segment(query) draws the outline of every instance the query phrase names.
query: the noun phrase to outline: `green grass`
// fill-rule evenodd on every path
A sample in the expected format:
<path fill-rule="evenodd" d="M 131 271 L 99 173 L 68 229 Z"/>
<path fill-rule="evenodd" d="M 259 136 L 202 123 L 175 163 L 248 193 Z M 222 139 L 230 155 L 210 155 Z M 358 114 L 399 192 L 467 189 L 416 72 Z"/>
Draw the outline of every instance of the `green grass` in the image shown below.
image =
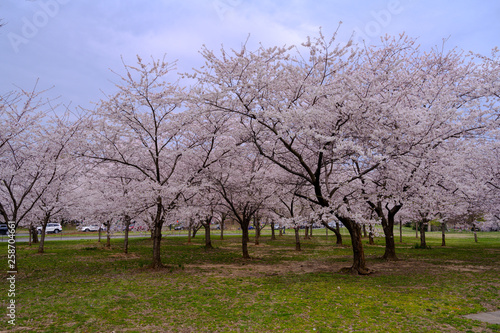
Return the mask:
<path fill-rule="evenodd" d="M 295 252 L 292 231 L 274 241 L 264 235 L 259 246 L 250 245 L 251 260 L 242 260 L 239 237 L 225 237 L 224 241 L 218 240 L 217 232 L 213 232 L 214 250 L 204 250 L 202 232 L 188 245 L 186 237 L 166 237 L 162 244 L 162 259 L 167 268 L 159 271 L 150 271 L 151 241 L 146 239 L 131 239 L 129 255 L 121 254 L 122 240 L 113 238 L 111 250 L 96 241 L 47 241 L 45 254 L 36 254 L 37 246 L 17 243 L 19 269 L 16 285 L 17 320 L 15 330 L 21 332 L 288 332 L 498 332 L 500 325 L 493 325 L 463 318 L 467 314 L 500 309 L 500 233 L 479 233 L 479 242 L 475 243 L 471 233 L 448 233 L 446 247 L 441 247 L 440 233 L 429 233 L 427 242 L 431 249 L 414 249 L 417 240 L 411 231 L 405 230 L 404 243 L 397 243 L 398 262 L 385 262 L 377 258 L 383 254 L 383 239 L 377 238 L 374 246 L 365 245 L 365 253 L 368 266 L 377 272 L 369 276 L 339 275 L 340 268 L 351 265 L 352 255 L 348 237 L 344 237 L 345 247 L 336 247 L 334 235 L 325 238 L 325 230 L 315 230 L 313 239 L 302 241 L 303 252 Z M 5 243 L 0 243 L 0 258 L 6 263 L 7 251 Z M 9 300 L 6 291 L 0 297 L 4 310 Z M 12 329 L 4 316 L 0 330 Z"/>

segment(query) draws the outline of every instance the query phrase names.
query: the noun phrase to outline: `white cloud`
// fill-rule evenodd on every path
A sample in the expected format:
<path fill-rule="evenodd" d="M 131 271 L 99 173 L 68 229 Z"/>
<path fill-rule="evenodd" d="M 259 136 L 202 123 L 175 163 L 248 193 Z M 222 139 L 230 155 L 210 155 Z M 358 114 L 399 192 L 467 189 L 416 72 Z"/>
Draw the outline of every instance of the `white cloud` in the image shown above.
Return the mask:
<path fill-rule="evenodd" d="M 193 1 L 153 0 L 148 2 L 132 0 L 126 2 L 117 0 L 97 1 L 67 1 L 49 21 L 15 53 L 7 37 L 10 32 L 21 33 L 24 18 L 31 19 L 40 8 L 39 2 L 11 0 L 0 4 L 2 15 L 8 24 L 0 30 L 0 69 L 3 75 L 0 84 L 0 91 L 4 92 L 12 89 L 12 82 L 27 89 L 33 85 L 38 76 L 47 87 L 55 83 L 54 93 L 82 105 L 101 98 L 99 88 L 108 91 L 113 88 L 108 80 L 116 80 L 109 68 L 120 71 L 122 67 L 120 56 L 128 63 L 133 63 L 137 54 L 145 58 L 151 55 L 157 58 L 167 54 L 167 60 L 179 59 L 179 71 L 187 71 L 203 62 L 198 52 L 203 44 L 212 49 L 218 49 L 222 43 L 227 48 L 239 48 L 250 34 L 249 47 L 256 47 L 260 41 L 264 46 L 301 44 L 307 36 L 315 36 L 320 26 L 325 35 L 331 35 L 337 28 L 339 21 L 344 21 L 340 30 L 340 40 L 348 39 L 354 29 L 365 30 L 370 29 L 381 34 L 397 34 L 405 30 L 411 37 L 419 37 L 419 41 L 426 49 L 435 45 L 444 37 L 450 36 L 449 45 L 486 53 L 498 43 L 497 33 L 500 29 L 500 2 L 489 0 L 474 4 L 468 1 L 392 0 L 376 0 L 368 2 L 357 0 L 319 0 L 314 2 L 303 0 L 278 1 L 256 0 L 199 0 Z M 384 18 L 383 12 L 396 7 L 389 17 Z M 376 43 L 377 37 L 369 36 Z"/>

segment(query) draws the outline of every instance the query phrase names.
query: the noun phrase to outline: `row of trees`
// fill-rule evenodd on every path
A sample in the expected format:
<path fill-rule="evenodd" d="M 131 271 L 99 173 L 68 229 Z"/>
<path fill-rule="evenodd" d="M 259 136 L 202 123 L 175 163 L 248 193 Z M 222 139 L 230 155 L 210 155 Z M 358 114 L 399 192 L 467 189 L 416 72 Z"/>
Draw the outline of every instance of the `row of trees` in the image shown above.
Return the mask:
<path fill-rule="evenodd" d="M 4 220 L 26 225 L 37 223 L 44 225 L 58 214 L 67 218 L 106 221 L 109 229 L 115 221 L 143 220 L 150 226 L 153 242 L 153 268 L 161 267 L 161 231 L 165 223 L 199 220 L 209 236 L 210 224 L 216 216 L 230 216 L 242 227 L 242 255 L 248 259 L 248 226 L 255 217 L 296 228 L 314 221 L 332 229 L 341 243 L 341 235 L 330 223 L 339 220 L 349 231 L 353 249 L 353 264 L 348 270 L 362 274 L 371 272 L 365 263 L 361 239 L 363 225 L 377 223 L 382 224 L 386 242 L 385 259 L 396 259 L 393 229 L 397 216 L 420 221 L 423 225 L 436 218 L 446 221 L 459 216 L 487 215 L 498 222 L 500 215 L 499 128 L 500 64 L 497 50 L 489 57 L 436 48 L 424 52 L 407 36 L 383 38 L 378 46 L 339 44 L 321 34 L 298 47 L 279 47 L 215 51 L 204 48 L 200 50 L 206 66 L 173 78 L 175 65 L 160 59 L 146 62 L 139 58 L 135 66 L 126 65 L 115 93 L 102 100 L 94 110 L 87 110 L 78 116 L 59 115 L 51 101 L 44 101 L 36 90 L 11 92 L 0 98 L 0 213 Z M 181 86 L 180 82 L 192 82 L 191 86 Z"/>

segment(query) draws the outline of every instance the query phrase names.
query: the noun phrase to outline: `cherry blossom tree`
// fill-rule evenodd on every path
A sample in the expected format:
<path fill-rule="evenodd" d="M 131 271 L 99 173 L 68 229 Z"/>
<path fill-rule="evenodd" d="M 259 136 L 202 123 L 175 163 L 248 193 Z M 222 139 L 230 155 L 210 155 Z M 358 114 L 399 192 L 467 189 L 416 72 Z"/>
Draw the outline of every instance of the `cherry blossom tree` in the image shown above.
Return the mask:
<path fill-rule="evenodd" d="M 79 129 L 79 121 L 69 121 L 67 113 L 58 117 L 54 111 L 53 115 L 48 114 L 58 108 L 49 101 L 43 101 L 38 93 L 34 91 L 30 92 L 20 91 L 22 92 L 8 94 L 9 98 L 2 97 L 2 135 L 2 140 L 0 150 L 0 214 L 5 222 L 14 220 L 16 228 L 30 213 L 43 197 L 46 202 L 53 200 L 50 196 L 58 196 L 51 192 L 52 184 L 58 182 L 64 173 L 68 173 L 68 166 L 72 164 L 67 150 Z"/>
<path fill-rule="evenodd" d="M 152 268 L 162 268 L 160 253 L 161 234 L 166 212 L 174 208 L 183 191 L 182 170 L 179 169 L 179 162 L 187 148 L 182 140 L 182 133 L 185 122 L 180 111 L 183 102 L 180 88 L 176 82 L 170 83 L 166 81 L 174 65 L 161 60 L 153 61 L 149 64 L 145 63 L 138 57 L 137 67 L 125 65 L 126 75 L 120 77 L 122 83 L 117 85 L 118 92 L 102 101 L 99 107 L 89 114 L 89 137 L 85 140 L 88 144 L 79 152 L 80 156 L 96 161 L 118 166 L 117 171 L 127 169 L 125 177 L 138 179 L 142 177 L 149 190 L 151 205 L 155 207 L 152 229 L 153 243 L 153 253 Z"/>
<path fill-rule="evenodd" d="M 371 272 L 366 267 L 361 240 L 361 225 L 368 222 L 367 203 L 384 223 L 388 248 L 387 257 L 395 258 L 392 233 L 394 216 L 401 207 L 400 192 L 389 194 L 391 203 L 378 200 L 375 189 L 372 197 L 367 198 L 367 191 L 363 194 L 365 179 L 383 166 L 388 170 L 404 157 L 414 164 L 419 162 L 410 159 L 426 156 L 436 147 L 449 140 L 457 140 L 485 127 L 483 116 L 491 110 L 481 82 L 477 80 L 480 70 L 474 57 L 468 58 L 458 51 L 444 52 L 436 48 L 426 53 L 420 51 L 413 40 L 405 36 L 382 38 L 380 46 L 357 48 L 349 42 L 345 45 L 335 44 L 335 36 L 328 40 L 320 33 L 319 37 L 308 41 L 301 46 L 310 53 L 306 61 L 300 53 L 295 55 L 286 47 L 259 48 L 255 51 L 248 50 L 245 45 L 238 51 L 220 50 L 220 56 L 207 49 L 201 50 L 207 65 L 196 73 L 200 87 L 199 98 L 212 108 L 230 114 L 241 121 L 247 135 L 261 155 L 310 187 L 303 193 L 296 194 L 322 208 L 324 213 L 333 213 L 349 230 L 353 247 L 353 266 L 348 270 L 362 274 Z M 401 174 L 408 178 L 411 168 Z"/>
<path fill-rule="evenodd" d="M 343 162 L 348 161 L 348 156 L 359 150 L 354 139 L 343 139 L 347 133 L 358 133 L 364 129 L 351 126 L 356 123 L 355 113 L 344 108 L 342 97 L 346 93 L 340 89 L 346 84 L 339 81 L 344 80 L 352 65 L 343 60 L 355 55 L 349 45 L 342 47 L 333 47 L 333 40 L 329 41 L 322 37 L 313 44 L 308 43 L 303 46 L 311 51 L 309 62 L 297 57 L 290 59 L 289 48 L 260 48 L 254 52 L 247 50 L 245 46 L 239 51 L 231 54 L 222 49 L 220 58 L 213 52 L 206 49 L 202 51 L 207 63 L 206 70 L 197 74 L 200 84 L 200 99 L 212 107 L 240 118 L 246 133 L 261 155 L 312 188 L 308 195 L 300 194 L 315 204 L 337 212 L 340 220 L 347 226 L 352 236 L 355 262 L 352 269 L 361 272 L 367 272 L 362 248 L 360 227 L 355 221 L 353 215 L 348 216 L 340 190 L 355 179 L 344 172 L 333 170 L 337 168 L 345 169 Z M 367 173 L 377 166 L 368 166 L 364 172 Z M 341 174 L 333 183 L 328 181 Z M 341 199 L 334 202 L 334 194 Z"/>
<path fill-rule="evenodd" d="M 29 131 L 43 118 L 50 107 L 47 102 L 42 98 L 43 92 L 37 91 L 36 86 L 30 91 L 21 90 L 8 92 L 0 97 L 0 126 L 0 149 L 5 149 L 11 139 L 15 139 L 17 136 Z"/>
<path fill-rule="evenodd" d="M 242 252 L 243 258 L 248 259 L 250 256 L 248 249 L 249 236 L 248 231 L 252 219 L 259 210 L 264 208 L 269 198 L 273 196 L 274 188 L 272 185 L 272 180 L 273 170 L 272 166 L 255 153 L 248 144 L 236 142 L 230 155 L 229 153 L 205 170 L 209 176 L 211 187 L 221 198 L 221 204 L 230 215 L 239 225 L 242 231 Z"/>
<path fill-rule="evenodd" d="M 449 165 L 446 169 L 446 182 L 442 183 L 441 188 L 444 193 L 441 197 L 451 197 L 448 201 L 452 203 L 444 208 L 442 213 L 444 221 L 461 217 L 473 231 L 480 227 L 478 222 L 476 225 L 476 221 L 483 220 L 486 215 L 493 217 L 498 214 L 500 203 L 500 185 L 498 181 L 499 171 L 498 163 L 499 159 L 499 149 L 498 142 L 491 132 L 479 138 L 471 138 L 456 145 L 457 149 L 449 150 L 454 151 L 447 163 Z M 490 218 L 488 222 L 491 223 L 495 220 Z"/>
<path fill-rule="evenodd" d="M 40 238 L 38 253 L 44 253 L 46 227 L 49 222 L 56 218 L 60 220 L 67 219 L 69 220 L 73 209 L 76 203 L 72 201 L 73 197 L 71 192 L 75 190 L 76 188 L 74 181 L 78 173 L 77 172 L 76 167 L 71 158 L 66 158 L 61 161 L 59 168 L 57 177 L 48 186 L 34 208 L 31 212 L 30 217 L 26 220 L 39 221 L 42 228 Z"/>
<path fill-rule="evenodd" d="M 301 244 L 300 240 L 299 231 L 300 227 L 304 225 L 304 221 L 306 220 L 305 208 L 307 205 L 299 197 L 294 194 L 297 192 L 286 192 L 282 191 L 276 195 L 280 204 L 275 206 L 274 207 L 273 212 L 279 217 L 280 221 L 280 225 L 284 225 L 286 227 L 294 229 L 295 239 L 295 251 L 301 251 Z"/>
<path fill-rule="evenodd" d="M 187 103 L 188 96 L 179 86 L 177 82 L 172 83 L 166 82 L 174 65 L 159 60 L 146 65 L 139 57 L 137 67 L 125 65 L 126 75 L 121 78 L 123 85 L 117 85 L 119 92 L 101 103 L 99 108 L 89 114 L 89 134 L 79 155 L 95 162 L 108 164 L 115 167 L 115 177 L 127 178 L 141 183 L 141 191 L 149 196 L 150 208 L 147 209 L 152 218 L 153 259 L 152 268 L 162 268 L 160 253 L 161 231 L 168 215 L 184 202 L 188 202 L 195 194 L 200 184 L 204 170 L 225 154 L 226 149 L 219 142 L 220 134 L 224 129 L 228 117 L 211 114 L 194 102 Z"/>
<path fill-rule="evenodd" d="M 367 159 L 378 163 L 377 169 L 365 177 L 359 177 L 367 204 L 376 214 L 382 225 L 386 241 L 386 250 L 383 257 L 392 260 L 396 259 L 393 230 L 395 216 L 411 194 L 409 189 L 416 186 L 425 186 L 421 178 L 415 175 L 420 165 L 427 159 L 435 161 L 435 156 L 442 156 L 444 160 L 453 158 L 442 146 L 451 141 L 463 140 L 480 133 L 489 125 L 483 117 L 491 112 L 491 106 L 486 101 L 492 94 L 485 94 L 484 84 L 477 78 L 482 73 L 476 57 L 466 55 L 454 49 L 447 51 L 436 48 L 426 53 L 422 52 L 412 39 L 402 36 L 398 38 L 385 37 L 382 41 L 382 45 L 366 47 L 366 51 L 360 59 L 360 69 L 355 72 L 348 87 L 356 96 L 359 109 L 377 111 L 370 115 L 374 137 L 367 140 L 372 155 L 364 154 L 362 160 L 355 160 L 355 169 L 359 174 L 358 163 L 366 163 Z"/>

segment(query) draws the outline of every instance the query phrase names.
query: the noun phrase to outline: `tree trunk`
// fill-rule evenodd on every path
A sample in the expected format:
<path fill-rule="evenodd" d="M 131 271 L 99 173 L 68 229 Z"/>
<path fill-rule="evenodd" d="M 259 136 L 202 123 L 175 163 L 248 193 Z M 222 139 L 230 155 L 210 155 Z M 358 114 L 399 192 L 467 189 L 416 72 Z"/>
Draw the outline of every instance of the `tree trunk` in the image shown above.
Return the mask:
<path fill-rule="evenodd" d="M 398 260 L 395 249 L 395 244 L 393 232 L 393 228 L 389 226 L 383 226 L 384 230 L 385 242 L 385 250 L 384 255 L 381 257 L 386 260 Z"/>
<path fill-rule="evenodd" d="M 225 221 L 225 217 L 223 217 L 221 218 L 220 229 L 220 239 L 223 240 L 224 238 L 224 233 Z"/>
<path fill-rule="evenodd" d="M 403 243 L 402 228 L 402 221 L 400 217 L 399 229 L 400 233 L 400 243 Z"/>
<path fill-rule="evenodd" d="M 192 236 L 190 237 L 195 238 L 196 235 L 199 229 L 196 227 L 197 226 L 193 224 L 192 229 Z"/>
<path fill-rule="evenodd" d="M 418 234 L 419 228 L 419 223 L 415 222 L 415 231 L 416 229 L 415 238 L 419 239 L 417 238 L 419 238 Z"/>
<path fill-rule="evenodd" d="M 107 231 L 106 229 L 106 246 L 107 248 L 111 248 L 110 238 L 111 234 L 110 236 L 111 229 L 110 231 L 111 227 L 111 221 L 108 221 L 106 227 Z"/>
<path fill-rule="evenodd" d="M 295 227 L 294 229 L 295 233 L 295 250 L 297 251 L 301 251 L 301 247 L 299 231 L 299 227 Z"/>
<path fill-rule="evenodd" d="M 366 238 L 367 236 L 366 224 L 365 226 L 364 223 L 362 228 L 363 230 L 363 237 Z"/>
<path fill-rule="evenodd" d="M 38 253 L 44 253 L 44 244 L 46 233 L 46 227 L 50 219 L 50 214 L 45 214 L 44 218 L 42 222 L 42 228 L 41 237 L 38 250 Z"/>
<path fill-rule="evenodd" d="M 153 234 L 153 261 L 151 265 L 151 268 L 156 269 L 162 268 L 164 266 L 161 262 L 160 245 L 161 247 L 161 225 L 159 224 L 155 224 Z"/>
<path fill-rule="evenodd" d="M 247 243 L 250 242 L 249 233 L 249 229 L 248 231 L 249 226 L 249 222 L 248 225 L 245 227 L 242 226 L 242 236 L 245 237 L 245 240 Z"/>
<path fill-rule="evenodd" d="M 250 259 L 250 256 L 248 251 L 249 231 L 248 232 L 249 221 L 245 223 L 242 223 L 241 228 L 242 226 L 242 250 L 243 258 L 246 259 Z"/>
<path fill-rule="evenodd" d="M 188 243 L 191 243 L 192 233 L 192 228 L 190 224 L 188 227 Z"/>
<path fill-rule="evenodd" d="M 124 253 L 127 254 L 128 252 L 128 245 L 129 231 L 130 223 L 131 219 L 129 215 L 125 215 L 124 217 L 125 227 L 124 246 Z"/>
<path fill-rule="evenodd" d="M 101 236 L 102 232 L 100 227 L 99 229 L 98 234 L 98 241 L 100 244 L 101 240 Z"/>
<path fill-rule="evenodd" d="M 373 227 L 370 223 L 369 228 L 369 243 L 370 245 L 374 245 L 375 244 L 374 242 L 374 238 Z"/>
<path fill-rule="evenodd" d="M 271 222 L 271 240 L 276 240 L 275 229 L 275 223 L 273 222 Z"/>
<path fill-rule="evenodd" d="M 390 261 L 398 260 L 395 249 L 395 244 L 393 232 L 393 227 L 392 227 L 388 225 L 387 226 L 383 226 L 384 230 L 385 242 L 385 250 L 384 255 L 381 257 L 386 260 L 392 260 Z"/>
<path fill-rule="evenodd" d="M 337 245 L 341 245 L 343 244 L 342 237 L 340 230 L 340 224 L 337 220 L 336 225 L 336 227 L 334 231 L 334 232 L 336 236 L 336 243 Z"/>
<path fill-rule="evenodd" d="M 353 220 L 349 218 L 337 215 L 337 217 L 344 225 L 350 233 L 353 251 L 353 263 L 351 267 L 341 270 L 354 274 L 367 275 L 373 272 L 367 268 L 364 253 L 362 242 L 362 229 L 360 225 Z"/>
<path fill-rule="evenodd" d="M 211 238 L 210 223 L 211 217 L 210 220 L 207 221 L 207 223 L 203 224 L 203 226 L 205 230 L 205 249 L 213 249 L 212 243 L 211 242 Z"/>
<path fill-rule="evenodd" d="M 402 207 L 402 204 L 395 204 L 391 209 L 386 203 L 385 208 L 387 211 L 387 217 L 385 214 L 383 206 L 381 200 L 375 204 L 371 202 L 368 203 L 380 219 L 383 228 L 385 239 L 385 250 L 384 255 L 381 257 L 386 260 L 398 260 L 396 255 L 394 235 L 395 216 L 399 211 Z M 401 230 L 400 232 L 400 238 L 401 236 Z"/>
<path fill-rule="evenodd" d="M 445 231 L 446 227 L 446 223 L 442 222 L 441 224 L 442 238 L 442 242 L 441 246 L 446 246 Z"/>
<path fill-rule="evenodd" d="M 305 229 L 304 239 L 309 239 L 309 226 L 306 226 Z"/>
<path fill-rule="evenodd" d="M 474 236 L 474 239 L 477 244 L 478 241 L 476 227 L 475 223 L 472 223 L 472 227 Z"/>
<path fill-rule="evenodd" d="M 261 232 L 260 227 L 260 220 L 259 222 L 256 218 L 254 221 L 255 233 L 255 240 L 254 244 L 256 245 L 260 245 L 260 236 Z"/>
<path fill-rule="evenodd" d="M 425 219 L 421 221 L 420 226 L 420 247 L 425 249 L 426 248 L 427 248 L 425 235 L 426 233 L 427 223 L 429 223 Z"/>
<path fill-rule="evenodd" d="M 38 234 L 36 229 L 35 226 L 30 226 L 30 230 L 32 237 L 32 241 L 35 245 L 36 244 L 39 242 L 38 238 Z"/>
<path fill-rule="evenodd" d="M 162 214 L 163 208 L 161 197 L 157 197 L 157 209 L 156 214 L 153 225 L 153 260 L 151 266 L 154 269 L 158 269 L 164 267 L 161 261 L 161 251 L 160 253 L 162 234 L 163 218 Z"/>
<path fill-rule="evenodd" d="M 39 254 L 44 253 L 44 244 L 46 232 L 46 225 L 43 225 L 42 228 L 40 236 L 40 241 L 38 251 Z"/>
<path fill-rule="evenodd" d="M 339 222 L 336 222 L 336 226 L 337 227 L 333 228 L 326 223 L 327 222 L 322 222 L 322 223 L 328 231 L 329 230 L 333 231 L 336 236 L 336 244 L 338 245 L 342 245 L 342 236 L 340 232 L 340 226 Z"/>

